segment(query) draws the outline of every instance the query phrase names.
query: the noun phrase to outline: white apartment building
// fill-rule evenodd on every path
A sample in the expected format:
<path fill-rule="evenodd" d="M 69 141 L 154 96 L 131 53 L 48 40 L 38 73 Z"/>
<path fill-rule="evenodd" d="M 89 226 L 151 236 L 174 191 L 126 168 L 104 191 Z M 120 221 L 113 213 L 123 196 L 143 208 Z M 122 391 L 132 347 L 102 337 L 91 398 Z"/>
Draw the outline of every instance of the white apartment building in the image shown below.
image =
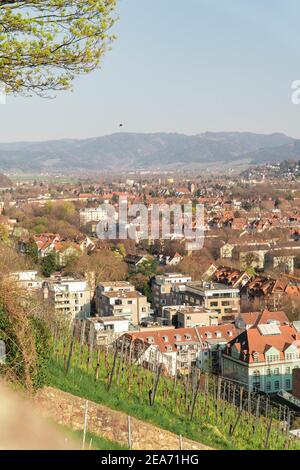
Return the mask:
<path fill-rule="evenodd" d="M 87 281 L 83 280 L 76 280 L 72 278 L 62 278 L 60 279 L 46 281 L 43 286 L 44 298 L 48 298 L 54 302 L 55 309 L 57 313 L 68 316 L 71 320 L 89 317 L 91 312 L 91 299 L 92 293 L 88 286 Z"/>
<path fill-rule="evenodd" d="M 223 325 L 172 329 L 174 328 L 161 328 L 136 332 L 129 332 L 124 335 L 125 339 L 134 346 L 133 350 L 139 363 L 150 369 L 155 369 L 158 364 L 163 364 L 166 370 L 169 375 L 175 375 L 176 373 L 185 374 L 195 367 L 205 371 L 214 371 L 219 372 L 219 367 L 221 352 L 229 341 L 237 335 L 237 331 L 234 325 L 230 324 Z"/>
<path fill-rule="evenodd" d="M 113 317 L 91 317 L 87 319 L 87 333 L 89 342 L 93 341 L 95 345 L 95 343 L 99 345 L 107 345 L 113 343 L 119 336 L 128 331 L 129 327 L 129 320 L 123 317 L 111 316 Z"/>
<path fill-rule="evenodd" d="M 218 314 L 219 322 L 225 322 L 234 321 L 240 312 L 240 293 L 239 288 L 234 288 L 220 283 L 199 281 L 188 283 L 183 286 L 174 286 L 174 297 L 177 304 L 187 305 L 202 306 L 207 309 L 215 311 Z"/>
<path fill-rule="evenodd" d="M 272 394 L 277 393 L 281 390 L 290 391 L 292 388 L 292 374 L 294 369 L 300 367 L 300 322 L 294 322 L 292 325 L 288 324 L 282 325 L 273 323 L 257 325 L 246 330 L 227 345 L 222 357 L 222 375 L 245 386 L 251 391 L 261 391 Z"/>
<path fill-rule="evenodd" d="M 108 217 L 107 212 L 103 207 L 99 206 L 98 208 L 88 208 L 82 209 L 79 211 L 80 217 L 80 225 L 85 225 L 90 222 L 100 222 L 100 221 L 104 222 L 108 220 Z"/>
<path fill-rule="evenodd" d="M 136 325 L 151 314 L 151 308 L 146 296 L 142 295 L 140 292 L 135 290 L 135 287 L 128 282 L 122 281 L 121 282 L 101 283 L 96 287 L 96 310 L 99 316 L 104 317 L 110 317 L 114 316 L 127 318 L 132 324 Z"/>

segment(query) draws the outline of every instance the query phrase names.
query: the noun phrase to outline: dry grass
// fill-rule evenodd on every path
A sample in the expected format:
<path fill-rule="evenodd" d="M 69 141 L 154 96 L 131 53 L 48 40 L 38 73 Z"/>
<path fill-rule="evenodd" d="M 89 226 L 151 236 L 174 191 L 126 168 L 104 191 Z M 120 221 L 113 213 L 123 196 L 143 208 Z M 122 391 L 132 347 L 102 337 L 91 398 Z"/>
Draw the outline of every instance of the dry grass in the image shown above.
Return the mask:
<path fill-rule="evenodd" d="M 22 364 L 23 371 L 22 384 L 29 393 L 33 392 L 32 371 L 36 369 L 37 365 L 37 354 L 36 350 L 35 337 L 29 315 L 29 299 L 25 296 L 23 291 L 12 281 L 0 277 L 0 296 L 2 307 L 6 313 L 11 326 L 9 330 L 4 332 L 8 339 L 13 342 L 18 351 L 21 362 L 9 364 L 4 370 L 7 378 L 12 381 L 18 381 L 18 376 L 17 371 Z"/>

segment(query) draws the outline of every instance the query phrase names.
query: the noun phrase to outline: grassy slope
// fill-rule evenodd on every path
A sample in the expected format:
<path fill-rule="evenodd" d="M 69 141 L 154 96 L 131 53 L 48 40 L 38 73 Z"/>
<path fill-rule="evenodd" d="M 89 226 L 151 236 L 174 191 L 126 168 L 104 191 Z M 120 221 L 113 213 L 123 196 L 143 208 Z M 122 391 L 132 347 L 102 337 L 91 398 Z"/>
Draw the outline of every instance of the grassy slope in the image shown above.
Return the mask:
<path fill-rule="evenodd" d="M 62 364 L 51 362 L 49 368 L 49 385 L 70 393 L 107 406 L 113 409 L 124 412 L 139 419 L 150 423 L 177 434 L 202 443 L 215 448 L 224 449 L 230 449 L 234 448 L 230 440 L 222 436 L 218 429 L 213 427 L 200 426 L 197 424 L 168 411 L 163 405 L 157 401 L 153 407 L 145 406 L 145 403 L 141 403 L 134 397 L 128 394 L 121 396 L 118 390 L 113 385 L 108 393 L 106 384 L 100 381 L 95 382 L 90 375 L 84 371 L 77 369 L 72 369 L 66 377 Z"/>
<path fill-rule="evenodd" d="M 210 395 L 199 393 L 197 397 L 193 420 L 191 422 L 188 409 L 191 398 L 191 384 L 188 388 L 188 400 L 185 399 L 186 385 L 178 381 L 175 389 L 173 380 L 167 377 L 161 376 L 158 387 L 154 406 L 149 406 L 149 391 L 153 386 L 153 373 L 136 365 L 129 367 L 123 365 L 120 370 L 118 360 L 111 388 L 107 391 L 107 385 L 113 362 L 113 355 L 101 353 L 98 366 L 97 354 L 94 350 L 90 370 L 87 372 L 88 352 L 88 346 L 84 347 L 82 353 L 79 367 L 79 343 L 75 342 L 70 367 L 69 373 L 64 372 L 70 344 L 66 340 L 60 341 L 56 344 L 55 358 L 50 359 L 48 368 L 49 374 L 49 384 L 59 389 L 107 406 L 112 409 L 118 410 L 143 421 L 148 422 L 177 434 L 217 449 L 264 449 L 270 420 L 260 417 L 256 423 L 255 416 L 243 413 L 235 429 L 234 436 L 229 438 L 229 427 L 235 424 L 239 410 L 230 403 L 220 400 L 218 407 L 210 384 Z M 268 443 L 268 449 L 285 449 L 287 436 L 278 430 L 279 423 L 274 416 Z M 290 440 L 289 449 L 300 449 L 300 440 Z M 116 385 L 116 377 L 120 371 L 120 385 Z M 95 380 L 95 372 L 98 368 L 98 381 Z M 221 415 L 220 411 L 224 411 L 224 421 Z"/>

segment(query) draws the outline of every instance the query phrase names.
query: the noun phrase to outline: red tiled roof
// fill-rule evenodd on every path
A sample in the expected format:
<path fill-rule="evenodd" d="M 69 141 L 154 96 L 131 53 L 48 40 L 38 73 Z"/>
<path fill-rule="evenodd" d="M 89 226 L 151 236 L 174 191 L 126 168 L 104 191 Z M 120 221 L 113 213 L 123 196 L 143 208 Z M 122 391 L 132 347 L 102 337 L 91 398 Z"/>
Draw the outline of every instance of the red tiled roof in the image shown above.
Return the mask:
<path fill-rule="evenodd" d="M 128 337 L 133 341 L 141 340 L 148 345 L 152 344 L 157 346 L 161 353 L 172 352 L 177 352 L 177 343 L 192 344 L 197 343 L 200 347 L 201 343 L 211 339 L 223 341 L 229 341 L 238 334 L 238 331 L 233 324 L 225 324 L 214 326 L 202 327 L 170 329 L 166 329 L 147 331 L 132 333 L 126 333 L 127 338 Z M 218 336 L 217 332 L 221 333 L 220 337 Z M 154 338 L 151 342 L 150 338 Z M 210 333 L 211 337 L 207 334 Z"/>
<path fill-rule="evenodd" d="M 265 361 L 265 352 L 272 347 L 279 351 L 280 359 L 284 359 L 284 352 L 288 346 L 294 344 L 300 352 L 300 335 L 293 325 L 282 325 L 278 327 L 281 334 L 275 335 L 263 335 L 260 331 L 258 327 L 252 327 L 242 333 L 236 338 L 229 343 L 227 352 L 231 352 L 234 347 L 241 351 L 240 360 L 249 363 L 254 363 L 254 353 L 258 354 L 257 358 L 259 363 Z"/>
<path fill-rule="evenodd" d="M 260 315 L 256 323 L 257 324 L 265 324 L 272 320 L 280 322 L 281 325 L 285 323 L 289 323 L 289 320 L 287 316 L 284 311 L 272 311 L 264 310 Z"/>
<path fill-rule="evenodd" d="M 42 233 L 44 234 L 36 235 L 33 238 L 37 245 L 40 250 L 45 250 L 52 244 L 56 242 L 60 241 L 60 235 L 58 234 L 46 233 Z"/>
<path fill-rule="evenodd" d="M 250 276 L 244 271 L 240 271 L 240 270 L 229 267 L 220 266 L 217 269 L 214 273 L 214 278 L 219 282 L 226 284 L 226 285 L 235 286 L 238 281 L 241 281 L 243 277 L 248 277 L 250 280 Z"/>

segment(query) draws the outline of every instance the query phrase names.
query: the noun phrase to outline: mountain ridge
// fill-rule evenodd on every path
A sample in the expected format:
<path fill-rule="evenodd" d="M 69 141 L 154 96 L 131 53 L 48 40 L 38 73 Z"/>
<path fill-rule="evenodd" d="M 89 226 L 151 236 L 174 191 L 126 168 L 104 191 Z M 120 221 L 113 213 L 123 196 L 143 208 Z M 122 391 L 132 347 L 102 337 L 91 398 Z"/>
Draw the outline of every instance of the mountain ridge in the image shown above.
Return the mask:
<path fill-rule="evenodd" d="M 277 161 L 300 157 L 300 140 L 289 137 L 282 133 L 264 134 L 257 134 L 249 132 L 208 132 L 192 135 L 188 135 L 180 133 L 133 133 L 119 132 L 103 136 L 80 139 L 59 139 L 35 142 L 31 141 L 26 142 L 0 143 L 0 171 L 9 171 L 13 170 L 32 171 L 100 170 L 159 169 L 190 168 L 208 164 L 234 165 L 242 161 L 253 164 Z"/>

